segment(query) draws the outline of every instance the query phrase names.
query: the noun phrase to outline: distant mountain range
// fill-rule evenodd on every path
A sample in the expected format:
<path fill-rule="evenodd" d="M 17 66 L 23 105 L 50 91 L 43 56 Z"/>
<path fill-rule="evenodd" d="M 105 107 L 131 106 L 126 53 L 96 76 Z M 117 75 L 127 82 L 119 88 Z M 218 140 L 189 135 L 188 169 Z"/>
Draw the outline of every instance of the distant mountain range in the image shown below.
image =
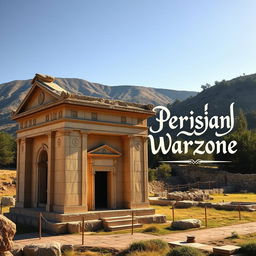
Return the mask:
<path fill-rule="evenodd" d="M 117 86 L 110 86 L 97 83 L 93 83 L 85 80 L 73 78 L 56 78 L 55 83 L 56 83 L 63 88 L 72 93 L 78 93 L 90 96 L 122 100 L 122 101 L 135 102 L 144 104 L 163 105 L 171 104 L 176 100 L 184 100 L 198 93 L 194 91 L 182 91 L 167 89 L 162 89 L 140 86 L 125 85 Z M 31 86 L 31 80 L 17 80 L 6 83 L 0 84 L 0 129 L 12 133 L 16 132 L 16 124 L 10 119 L 11 111 L 16 109 L 24 98 Z"/>

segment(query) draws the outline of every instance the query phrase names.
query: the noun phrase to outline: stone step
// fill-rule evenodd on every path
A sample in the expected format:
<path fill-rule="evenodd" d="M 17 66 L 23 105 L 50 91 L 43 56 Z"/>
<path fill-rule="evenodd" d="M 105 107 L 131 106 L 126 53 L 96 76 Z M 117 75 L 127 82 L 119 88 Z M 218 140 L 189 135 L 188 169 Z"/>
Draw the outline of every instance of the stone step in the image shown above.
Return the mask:
<path fill-rule="evenodd" d="M 126 219 L 130 219 L 133 217 L 130 215 L 126 215 L 124 216 L 119 216 L 109 217 L 105 217 L 101 218 L 102 220 L 106 222 L 108 221 L 119 220 Z"/>
<path fill-rule="evenodd" d="M 108 230 L 111 231 L 116 231 L 120 230 L 131 229 L 132 227 L 132 225 L 131 224 L 127 224 L 127 225 L 111 226 L 108 227 Z M 134 228 L 139 228 L 143 226 L 142 224 L 134 224 L 134 226 L 133 224 Z"/>
<path fill-rule="evenodd" d="M 131 226 L 132 222 L 132 219 L 130 218 L 128 219 L 124 219 L 116 220 L 106 221 L 105 220 L 104 225 L 108 227 L 109 226 L 114 226 L 125 225 L 130 224 Z M 138 222 L 138 220 L 136 219 L 134 219 L 134 224 L 137 224 Z"/>

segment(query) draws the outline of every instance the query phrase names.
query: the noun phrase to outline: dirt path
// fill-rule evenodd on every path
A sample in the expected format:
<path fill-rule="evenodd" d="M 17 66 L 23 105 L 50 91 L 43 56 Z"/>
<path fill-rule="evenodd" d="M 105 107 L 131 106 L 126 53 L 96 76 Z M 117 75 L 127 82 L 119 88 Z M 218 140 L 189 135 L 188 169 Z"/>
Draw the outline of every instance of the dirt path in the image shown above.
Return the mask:
<path fill-rule="evenodd" d="M 223 239 L 231 235 L 231 232 L 236 231 L 239 235 L 243 235 L 256 232 L 256 222 L 251 222 L 253 223 L 248 223 L 229 226 L 207 229 L 198 230 L 183 232 L 179 232 L 166 235 L 158 236 L 140 233 L 135 233 L 133 236 L 129 234 L 109 235 L 85 235 L 85 245 L 89 246 L 102 247 L 113 247 L 118 249 L 122 249 L 128 246 L 132 242 L 136 240 L 148 239 L 157 238 L 162 239 L 169 242 L 178 240 L 182 241 L 186 240 L 186 235 L 195 235 L 197 242 L 206 243 Z M 62 244 L 81 244 L 81 235 L 73 234 L 54 236 L 45 236 L 40 241 L 37 237 L 37 234 L 28 234 L 26 235 L 17 235 L 15 241 L 16 244 L 23 244 L 48 243 L 54 241 L 59 242 Z"/>
<path fill-rule="evenodd" d="M 3 195 L 8 195 L 12 196 L 16 194 L 16 171 L 14 170 L 4 170 L 0 169 L 0 197 L 5 196 Z"/>

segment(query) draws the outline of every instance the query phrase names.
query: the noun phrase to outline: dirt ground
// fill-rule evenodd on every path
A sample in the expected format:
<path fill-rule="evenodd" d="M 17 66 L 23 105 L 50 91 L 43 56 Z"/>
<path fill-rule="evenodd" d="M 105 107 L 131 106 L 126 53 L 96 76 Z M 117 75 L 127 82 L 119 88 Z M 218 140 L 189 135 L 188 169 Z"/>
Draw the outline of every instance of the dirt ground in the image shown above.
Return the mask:
<path fill-rule="evenodd" d="M 8 195 L 10 196 L 14 196 L 16 193 L 16 170 L 6 170 L 0 169 L 0 197 Z"/>

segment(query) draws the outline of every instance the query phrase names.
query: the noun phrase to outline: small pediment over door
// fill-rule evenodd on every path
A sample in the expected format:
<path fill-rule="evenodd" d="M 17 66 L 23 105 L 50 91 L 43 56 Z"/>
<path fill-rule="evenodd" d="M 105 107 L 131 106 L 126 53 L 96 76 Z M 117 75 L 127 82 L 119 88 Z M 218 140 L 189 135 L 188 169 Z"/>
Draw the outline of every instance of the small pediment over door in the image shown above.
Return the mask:
<path fill-rule="evenodd" d="M 121 153 L 115 149 L 105 144 L 105 145 L 100 146 L 88 152 L 88 156 L 93 157 L 120 157 L 121 155 Z"/>

